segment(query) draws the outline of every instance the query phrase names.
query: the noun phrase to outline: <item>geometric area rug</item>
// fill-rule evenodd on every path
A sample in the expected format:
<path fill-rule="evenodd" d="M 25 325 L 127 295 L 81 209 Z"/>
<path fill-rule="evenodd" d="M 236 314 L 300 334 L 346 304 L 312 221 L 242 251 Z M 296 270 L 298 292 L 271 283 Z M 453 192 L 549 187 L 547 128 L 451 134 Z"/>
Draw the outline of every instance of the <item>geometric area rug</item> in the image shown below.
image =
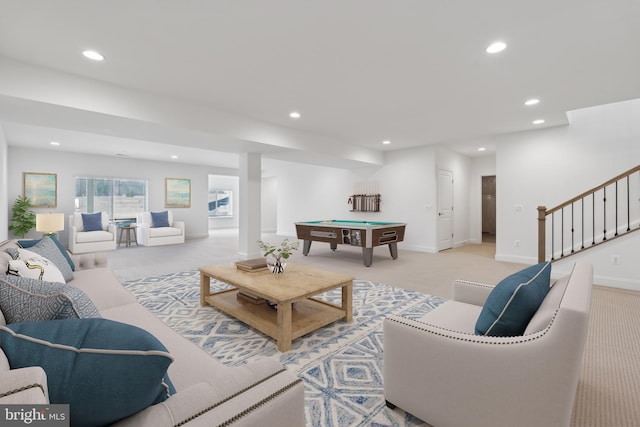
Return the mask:
<path fill-rule="evenodd" d="M 246 363 L 255 358 L 273 358 L 303 379 L 305 386 L 305 425 L 321 427 L 391 426 L 398 427 L 425 426 L 424 422 L 397 408 L 393 410 L 386 407 L 383 393 L 382 322 L 389 313 L 417 319 L 446 300 L 445 299 L 387 285 L 357 279 L 353 284 L 353 321 L 348 323 L 339 321 L 292 341 L 292 350 L 285 353 L 278 352 L 274 340 L 212 307 L 200 307 L 200 274 L 195 270 L 126 282 L 124 286 L 135 295 L 140 303 L 178 333 L 195 343 L 222 363 L 233 366 Z M 340 305 L 341 289 L 335 289 L 318 297 Z M 228 285 L 211 279 L 211 291 L 226 289 Z"/>

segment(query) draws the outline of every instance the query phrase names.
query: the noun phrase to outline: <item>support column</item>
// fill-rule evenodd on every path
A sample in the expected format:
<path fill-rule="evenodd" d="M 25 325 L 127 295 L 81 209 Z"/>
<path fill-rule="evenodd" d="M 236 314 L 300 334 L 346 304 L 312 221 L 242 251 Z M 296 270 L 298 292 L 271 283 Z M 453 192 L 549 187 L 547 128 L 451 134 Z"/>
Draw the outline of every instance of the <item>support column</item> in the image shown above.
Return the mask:
<path fill-rule="evenodd" d="M 248 259 L 260 257 L 262 254 L 256 242 L 261 239 L 261 155 L 258 153 L 241 153 L 240 156 L 239 168 L 240 172 L 239 177 L 239 255 L 240 259 Z"/>

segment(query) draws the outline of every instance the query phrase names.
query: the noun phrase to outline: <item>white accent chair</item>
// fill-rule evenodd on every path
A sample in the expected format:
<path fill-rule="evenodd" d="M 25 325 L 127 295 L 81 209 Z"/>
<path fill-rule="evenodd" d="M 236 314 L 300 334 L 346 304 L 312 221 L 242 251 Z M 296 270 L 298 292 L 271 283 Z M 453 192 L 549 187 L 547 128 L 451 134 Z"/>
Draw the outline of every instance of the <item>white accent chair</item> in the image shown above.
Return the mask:
<path fill-rule="evenodd" d="M 115 250 L 117 246 L 116 235 L 116 226 L 109 223 L 109 215 L 102 211 L 102 230 L 94 231 L 84 231 L 82 213 L 75 213 L 69 216 L 69 250 L 74 254 Z"/>
<path fill-rule="evenodd" d="M 512 427 L 569 426 L 578 382 L 588 326 L 593 272 L 591 264 L 576 263 L 571 274 L 556 281 L 528 325 L 523 335 L 511 337 L 479 336 L 474 334 L 475 324 L 484 303 L 493 286 L 464 281 L 454 282 L 454 297 L 417 320 L 394 316 L 386 318 L 383 325 L 384 369 L 384 395 L 390 409 L 397 406 L 428 423 L 440 427 Z"/>
<path fill-rule="evenodd" d="M 168 210 L 168 219 L 170 227 L 153 227 L 152 217 L 150 212 L 144 212 L 136 214 L 137 236 L 137 243 L 144 246 L 152 246 L 176 244 L 184 243 L 185 239 L 185 224 L 181 221 L 174 221 L 172 212 Z"/>

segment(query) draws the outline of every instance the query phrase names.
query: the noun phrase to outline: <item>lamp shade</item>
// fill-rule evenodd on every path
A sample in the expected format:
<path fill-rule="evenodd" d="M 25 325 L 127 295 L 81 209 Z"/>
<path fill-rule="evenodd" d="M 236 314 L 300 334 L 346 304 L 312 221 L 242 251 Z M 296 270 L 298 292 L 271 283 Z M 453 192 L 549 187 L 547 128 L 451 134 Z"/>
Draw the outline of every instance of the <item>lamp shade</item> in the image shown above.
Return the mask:
<path fill-rule="evenodd" d="M 53 213 L 49 212 L 51 213 L 36 214 L 36 231 L 46 233 L 53 233 L 64 230 L 64 213 Z"/>

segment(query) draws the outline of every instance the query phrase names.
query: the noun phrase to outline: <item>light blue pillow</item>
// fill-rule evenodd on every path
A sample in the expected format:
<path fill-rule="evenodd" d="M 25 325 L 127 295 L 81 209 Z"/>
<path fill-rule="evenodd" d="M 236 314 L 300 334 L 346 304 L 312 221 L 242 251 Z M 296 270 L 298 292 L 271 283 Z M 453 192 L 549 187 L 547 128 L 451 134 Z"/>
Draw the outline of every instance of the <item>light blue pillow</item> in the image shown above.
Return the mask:
<path fill-rule="evenodd" d="M 0 344 L 12 369 L 34 366 L 40 366 L 46 371 L 50 404 L 70 404 L 70 424 L 80 426 L 106 426 L 140 411 L 149 406 L 166 400 L 175 390 L 168 377 L 167 370 L 173 359 L 164 346 L 150 333 L 134 326 L 105 319 L 71 319 L 42 322 L 31 322 L 0 326 Z"/>
<path fill-rule="evenodd" d="M 75 265 L 72 260 L 67 251 L 55 236 L 50 236 L 51 239 L 56 245 L 65 258 L 69 265 L 72 271 L 75 271 Z M 38 244 L 42 239 L 34 239 L 32 240 L 18 240 L 17 243 L 21 248 L 26 249 L 30 248 Z"/>
<path fill-rule="evenodd" d="M 102 224 L 102 212 L 98 212 L 89 214 L 86 213 L 82 213 L 83 226 L 83 230 L 87 232 L 94 231 L 103 231 Z"/>
<path fill-rule="evenodd" d="M 46 236 L 36 244 L 30 247 L 28 250 L 38 254 L 54 263 L 61 272 L 66 282 L 73 280 L 74 274 L 72 269 L 64 254 L 67 251 L 61 251 L 59 247 L 52 238 Z"/>
<path fill-rule="evenodd" d="M 168 211 L 163 211 L 161 212 L 150 212 L 152 220 L 152 228 L 166 227 L 170 227 L 169 221 L 168 218 Z"/>
<path fill-rule="evenodd" d="M 3 313 L 7 323 L 11 323 L 76 318 L 88 318 L 101 317 L 99 311 L 88 296 L 80 289 L 66 284 L 50 282 L 16 276 L 0 276 L 0 309 Z"/>
<path fill-rule="evenodd" d="M 550 289 L 550 282 L 551 262 L 545 262 L 527 268 L 511 275 L 501 281 L 490 293 L 483 307 L 474 329 L 477 335 L 498 336 L 518 336 L 523 334 L 529 322 L 538 309 Z"/>

